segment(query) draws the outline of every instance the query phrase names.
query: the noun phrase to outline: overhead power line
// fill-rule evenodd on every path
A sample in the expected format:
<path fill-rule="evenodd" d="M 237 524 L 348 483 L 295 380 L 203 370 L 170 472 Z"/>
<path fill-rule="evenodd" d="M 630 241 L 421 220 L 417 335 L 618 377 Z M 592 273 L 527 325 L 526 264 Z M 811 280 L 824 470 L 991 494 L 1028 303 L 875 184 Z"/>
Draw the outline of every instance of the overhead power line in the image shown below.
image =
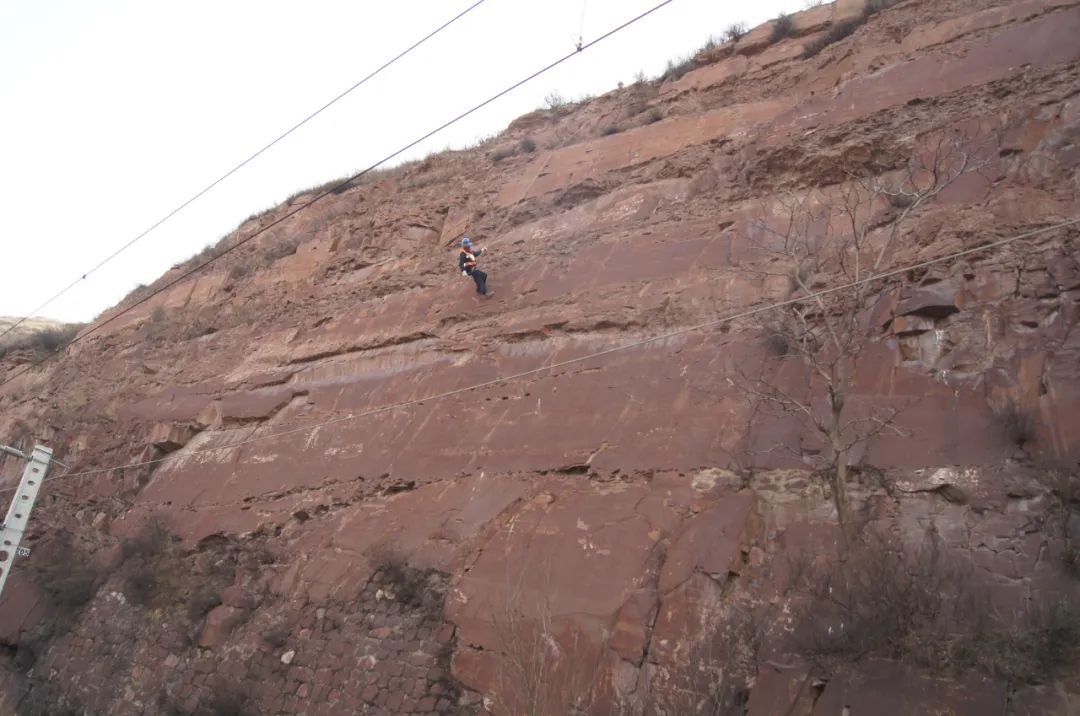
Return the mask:
<path fill-rule="evenodd" d="M 115 470 L 143 467 L 197 454 L 233 449 L 257 442 L 315 430 L 322 427 L 401 409 L 507 383 L 606 356 L 763 314 L 781 308 L 801 303 L 916 270 L 1007 245 L 1022 240 L 1080 223 L 1080 216 L 1052 225 L 954 252 L 797 297 L 741 311 L 711 320 L 606 349 L 444 392 L 404 401 L 315 423 L 252 437 L 223 445 L 196 449 L 151 460 L 67 473 L 50 479 L 83 477 L 111 472 Z M 9 492 L 10 488 L 0 491 Z"/>
<path fill-rule="evenodd" d="M 636 23 L 675 0 L 663 1 L 561 57 L 442 124 L 363 170 L 324 190 L 319 194 L 212 257 L 190 269 L 109 318 L 94 325 L 74 338 L 64 349 L 33 362 L 0 383 L 1 387 L 49 360 L 64 353 L 71 346 L 87 338 L 107 325 L 206 267 L 328 196 L 341 191 L 352 182 L 488 105 L 514 90 L 560 65 L 586 50 Z"/>
<path fill-rule="evenodd" d="M 355 90 L 416 49 L 487 0 L 478 0 L 464 10 L 408 47 L 306 117 L 178 206 L 152 225 L 113 252 L 32 311 L 26 316 L 20 318 L 0 334 L 1 338 L 54 302 L 89 276 L 136 243 L 239 170 Z"/>

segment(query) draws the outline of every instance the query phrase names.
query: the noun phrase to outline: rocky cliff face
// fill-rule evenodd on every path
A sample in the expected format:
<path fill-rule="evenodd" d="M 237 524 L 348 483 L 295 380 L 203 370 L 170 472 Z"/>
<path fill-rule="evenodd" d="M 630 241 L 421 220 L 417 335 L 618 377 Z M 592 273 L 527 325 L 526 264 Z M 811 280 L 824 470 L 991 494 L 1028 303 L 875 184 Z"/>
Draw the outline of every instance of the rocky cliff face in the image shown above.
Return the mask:
<path fill-rule="evenodd" d="M 1080 707 L 1075 638 L 1080 637 L 1077 462 L 1080 458 L 1080 278 L 1075 225 L 926 266 L 907 267 L 1080 216 L 1080 5 L 1068 0 L 908 0 L 873 13 L 852 1 L 820 6 L 698 55 L 689 71 L 519 119 L 489 145 L 430 157 L 329 197 L 2 389 L 0 434 L 48 441 L 80 471 L 165 458 L 162 462 L 53 480 L 34 518 L 33 556 L 17 564 L 0 609 L 7 704 L 26 713 L 167 713 L 888 714 L 1074 713 Z M 854 301 L 853 291 L 692 331 L 687 328 L 850 281 L 855 256 L 892 275 Z M 483 300 L 455 270 L 456 240 L 465 230 L 492 251 L 483 260 L 495 295 Z M 857 349 L 840 373 L 828 326 L 856 326 Z M 308 195 L 243 223 L 225 244 L 250 236 Z M 839 458 L 827 428 L 837 386 L 845 393 Z M 843 548 L 837 489 L 843 488 L 853 544 Z M 666 332 L 676 335 L 607 353 Z"/>

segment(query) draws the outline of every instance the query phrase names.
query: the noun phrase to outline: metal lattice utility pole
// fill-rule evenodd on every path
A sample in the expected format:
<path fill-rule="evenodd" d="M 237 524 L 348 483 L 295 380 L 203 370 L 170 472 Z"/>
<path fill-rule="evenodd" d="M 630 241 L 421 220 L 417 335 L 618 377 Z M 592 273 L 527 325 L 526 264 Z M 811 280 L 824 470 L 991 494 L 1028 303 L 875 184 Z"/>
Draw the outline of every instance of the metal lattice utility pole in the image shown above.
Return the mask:
<path fill-rule="evenodd" d="M 52 449 L 37 444 L 29 458 L 21 480 L 13 498 L 3 525 L 0 525 L 0 595 L 1 595 L 25 531 L 26 525 L 52 458 Z M 27 458 L 23 452 L 0 445 L 4 452 Z"/>

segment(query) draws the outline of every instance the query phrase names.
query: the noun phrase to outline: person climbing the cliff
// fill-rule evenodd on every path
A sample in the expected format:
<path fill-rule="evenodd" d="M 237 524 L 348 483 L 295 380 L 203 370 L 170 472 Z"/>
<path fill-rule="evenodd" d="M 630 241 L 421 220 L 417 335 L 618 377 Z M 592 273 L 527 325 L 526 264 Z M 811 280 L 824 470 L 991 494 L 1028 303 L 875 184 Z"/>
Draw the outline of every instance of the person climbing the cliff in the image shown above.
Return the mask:
<path fill-rule="evenodd" d="M 485 295 L 489 294 L 486 286 L 487 274 L 477 267 L 477 258 L 484 253 L 484 248 L 474 250 L 470 237 L 463 237 L 461 244 L 461 251 L 459 257 L 459 266 L 463 276 L 470 276 L 475 280 L 477 294 Z"/>

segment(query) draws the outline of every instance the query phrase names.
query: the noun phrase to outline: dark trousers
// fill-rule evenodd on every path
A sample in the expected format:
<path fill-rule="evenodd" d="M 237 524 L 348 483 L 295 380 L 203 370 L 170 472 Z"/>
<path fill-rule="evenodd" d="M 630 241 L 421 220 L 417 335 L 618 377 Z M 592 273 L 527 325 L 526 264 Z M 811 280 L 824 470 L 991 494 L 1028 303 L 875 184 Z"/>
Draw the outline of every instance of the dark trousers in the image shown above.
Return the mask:
<path fill-rule="evenodd" d="M 476 291 L 482 295 L 485 295 L 487 291 L 486 284 L 487 274 L 479 269 L 475 269 L 470 273 L 476 284 Z"/>

